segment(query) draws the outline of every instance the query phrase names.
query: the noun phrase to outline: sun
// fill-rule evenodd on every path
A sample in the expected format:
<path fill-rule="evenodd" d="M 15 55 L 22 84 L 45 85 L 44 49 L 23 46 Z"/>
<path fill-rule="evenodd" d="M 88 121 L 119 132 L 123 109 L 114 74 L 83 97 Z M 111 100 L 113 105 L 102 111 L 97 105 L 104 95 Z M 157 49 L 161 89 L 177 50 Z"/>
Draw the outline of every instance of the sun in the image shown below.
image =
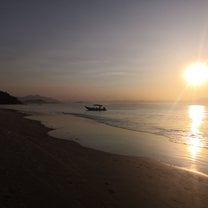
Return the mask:
<path fill-rule="evenodd" d="M 205 63 L 196 63 L 189 65 L 186 69 L 184 74 L 185 76 L 185 78 L 188 83 L 189 84 L 195 86 L 203 84 L 204 82 L 208 80 L 208 69 Z"/>

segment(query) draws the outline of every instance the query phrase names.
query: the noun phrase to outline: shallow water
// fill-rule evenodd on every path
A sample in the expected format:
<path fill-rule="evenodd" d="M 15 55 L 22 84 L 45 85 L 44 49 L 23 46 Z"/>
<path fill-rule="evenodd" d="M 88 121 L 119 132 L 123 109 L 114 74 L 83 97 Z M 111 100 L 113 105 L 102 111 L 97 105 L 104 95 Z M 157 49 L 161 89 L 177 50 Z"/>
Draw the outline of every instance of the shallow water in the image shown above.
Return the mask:
<path fill-rule="evenodd" d="M 73 103 L 71 104 L 36 105 L 20 106 L 13 106 L 11 107 L 19 110 L 37 114 L 33 119 L 41 120 L 46 126 L 58 129 L 49 133 L 55 137 L 74 140 L 88 147 L 104 151 L 118 154 L 150 157 L 170 164 L 207 173 L 208 171 L 206 159 L 208 155 L 207 151 L 208 143 L 208 128 L 207 107 L 202 105 L 184 105 L 158 104 L 141 104 L 137 103 L 113 104 L 107 104 L 108 112 L 89 112 L 84 110 L 83 103 Z M 63 115 L 63 112 L 68 113 Z"/>
<path fill-rule="evenodd" d="M 145 104 L 133 103 L 109 104 L 107 105 L 108 111 L 104 112 L 99 112 L 85 111 L 84 107 L 85 103 L 72 103 L 70 104 L 50 104 L 40 105 L 10 106 L 12 107 L 21 110 L 34 113 L 44 113 L 57 114 L 65 112 L 74 115 L 81 117 L 92 119 L 98 122 L 117 127 L 136 131 L 141 132 L 145 132 L 159 135 L 167 137 L 171 142 L 187 144 L 188 145 L 192 144 L 204 148 L 208 148 L 208 110 L 207 106 L 201 105 L 177 105 L 156 103 L 154 104 L 147 103 Z"/>

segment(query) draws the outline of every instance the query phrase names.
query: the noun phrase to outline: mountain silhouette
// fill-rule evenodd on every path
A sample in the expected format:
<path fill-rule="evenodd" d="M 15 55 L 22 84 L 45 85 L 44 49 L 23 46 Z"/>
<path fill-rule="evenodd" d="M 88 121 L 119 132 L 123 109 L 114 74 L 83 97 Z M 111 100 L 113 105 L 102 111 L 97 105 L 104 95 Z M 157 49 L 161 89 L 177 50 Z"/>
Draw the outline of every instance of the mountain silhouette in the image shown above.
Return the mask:
<path fill-rule="evenodd" d="M 44 103 L 60 103 L 60 101 L 53 98 L 43 96 L 37 95 L 27 95 L 29 96 L 19 97 L 19 101 L 20 100 L 24 103 L 29 103 L 27 104 L 32 103 L 41 103 L 39 104 Z"/>

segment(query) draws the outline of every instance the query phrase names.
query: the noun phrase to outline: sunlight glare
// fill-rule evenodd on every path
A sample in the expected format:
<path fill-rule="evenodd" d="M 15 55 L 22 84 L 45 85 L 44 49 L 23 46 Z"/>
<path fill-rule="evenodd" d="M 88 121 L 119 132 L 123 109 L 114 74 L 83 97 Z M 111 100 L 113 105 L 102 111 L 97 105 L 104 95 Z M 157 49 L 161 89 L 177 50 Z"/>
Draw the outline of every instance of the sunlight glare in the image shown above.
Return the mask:
<path fill-rule="evenodd" d="M 205 107 L 201 105 L 193 105 L 189 106 L 189 116 L 192 122 L 191 125 L 191 129 L 192 133 L 196 134 L 199 133 L 199 129 L 202 123 L 205 116 Z"/>
<path fill-rule="evenodd" d="M 201 136 L 200 127 L 202 125 L 205 115 L 205 107 L 200 105 L 191 105 L 193 106 L 189 106 L 189 111 L 188 109 L 190 120 L 191 118 L 191 124 L 190 135 L 192 135 L 188 137 L 189 150 L 191 155 L 192 159 L 195 159 L 200 150 L 202 144 L 202 140 Z"/>
<path fill-rule="evenodd" d="M 185 73 L 185 78 L 188 83 L 188 84 L 196 86 L 197 85 L 203 84 L 204 82 L 208 80 L 208 69 L 206 65 L 207 64 L 201 63 L 195 63 L 190 65 L 186 68 Z"/>

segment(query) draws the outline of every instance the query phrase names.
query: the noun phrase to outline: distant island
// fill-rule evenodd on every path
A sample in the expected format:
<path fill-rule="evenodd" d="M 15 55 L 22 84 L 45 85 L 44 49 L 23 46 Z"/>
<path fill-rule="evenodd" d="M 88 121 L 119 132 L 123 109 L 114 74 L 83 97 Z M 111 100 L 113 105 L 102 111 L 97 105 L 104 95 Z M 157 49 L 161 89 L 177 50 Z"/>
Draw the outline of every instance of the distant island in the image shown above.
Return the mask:
<path fill-rule="evenodd" d="M 60 103 L 60 101 L 53 98 L 43 96 L 37 95 L 27 95 L 29 96 L 19 97 L 19 100 L 22 100 L 20 101 L 26 104 L 33 104 L 31 103 L 38 104 L 53 103 Z"/>
<path fill-rule="evenodd" d="M 0 91 L 0 104 L 22 104 L 22 102 L 17 98 L 13 96 L 6 92 L 2 91 Z"/>

